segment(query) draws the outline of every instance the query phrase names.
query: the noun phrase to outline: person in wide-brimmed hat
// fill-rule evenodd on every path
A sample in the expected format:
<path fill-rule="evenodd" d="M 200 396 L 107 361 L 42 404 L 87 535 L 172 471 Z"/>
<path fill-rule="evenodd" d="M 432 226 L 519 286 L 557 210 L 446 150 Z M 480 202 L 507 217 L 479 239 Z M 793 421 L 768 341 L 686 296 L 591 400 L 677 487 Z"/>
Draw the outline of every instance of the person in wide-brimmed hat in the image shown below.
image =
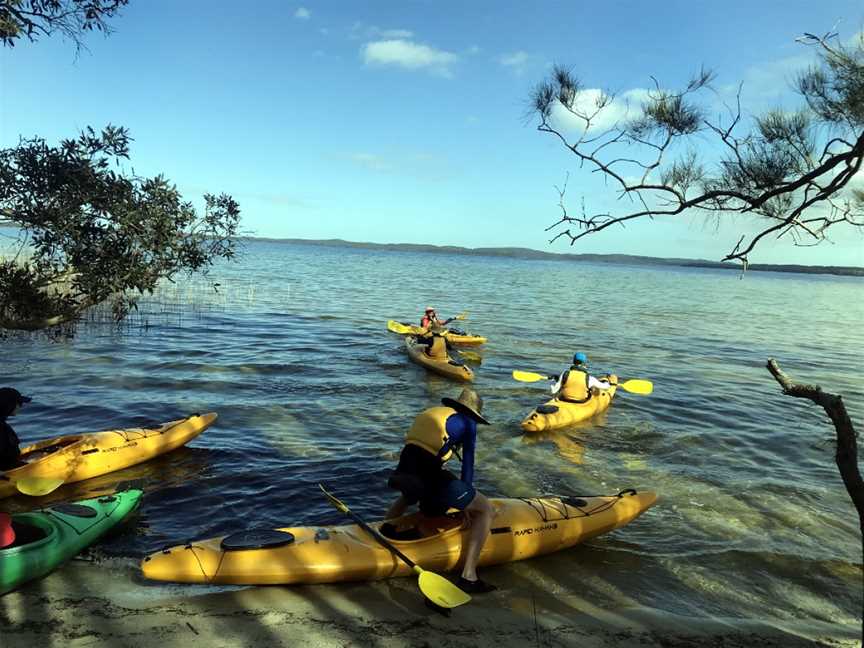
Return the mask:
<path fill-rule="evenodd" d="M 13 428 L 7 422 L 7 418 L 13 416 L 23 404 L 30 402 L 31 398 L 25 396 L 13 388 L 5 387 L 0 389 L 0 471 L 16 467 L 19 463 L 18 459 L 20 454 L 19 440 Z"/>
<path fill-rule="evenodd" d="M 442 405 L 426 409 L 417 416 L 407 434 L 397 467 L 388 481 L 388 486 L 402 492 L 385 515 L 389 521 L 403 514 L 408 506 L 418 504 L 422 513 L 431 516 L 443 515 L 450 507 L 463 511 L 471 517 L 471 529 L 467 544 L 462 573 L 457 586 L 470 593 L 492 592 L 496 587 L 479 579 L 476 572 L 477 562 L 483 546 L 490 532 L 493 510 L 489 500 L 473 487 L 474 457 L 478 423 L 488 425 L 489 421 L 482 414 L 483 400 L 474 390 L 465 387 L 457 399 L 443 398 Z M 444 468 L 444 464 L 462 447 L 462 467 L 460 479 Z"/>

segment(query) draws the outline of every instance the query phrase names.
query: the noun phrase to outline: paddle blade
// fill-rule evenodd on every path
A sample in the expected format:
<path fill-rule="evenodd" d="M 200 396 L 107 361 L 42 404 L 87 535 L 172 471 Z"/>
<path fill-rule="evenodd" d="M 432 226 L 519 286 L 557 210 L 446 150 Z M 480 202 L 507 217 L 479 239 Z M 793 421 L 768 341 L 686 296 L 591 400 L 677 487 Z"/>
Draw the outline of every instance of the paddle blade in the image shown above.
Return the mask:
<path fill-rule="evenodd" d="M 422 593 L 430 600 L 441 607 L 448 608 L 454 608 L 469 602 L 472 597 L 444 577 L 436 573 L 423 570 L 415 566 L 415 570 L 419 571 L 418 585 Z"/>
<path fill-rule="evenodd" d="M 411 328 L 398 322 L 394 320 L 388 320 L 387 325 L 388 330 L 395 333 L 400 334 L 407 334 L 411 332 Z"/>
<path fill-rule="evenodd" d="M 46 495 L 52 492 L 61 486 L 65 480 L 61 478 L 41 478 L 35 477 L 21 479 L 16 482 L 17 489 L 23 494 L 36 497 Z"/>
<path fill-rule="evenodd" d="M 14 530 L 12 527 L 12 520 L 10 514 L 0 512 L 0 549 L 10 546 L 15 540 L 16 535 Z"/>
<path fill-rule="evenodd" d="M 458 353 L 468 361 L 477 363 L 478 364 L 482 363 L 482 357 L 478 354 L 474 352 L 468 351 L 458 351 Z"/>
<path fill-rule="evenodd" d="M 350 508 L 346 505 L 334 495 L 325 489 L 325 487 L 319 482 L 319 487 L 324 494 L 332 505 L 339 510 L 344 513 L 348 513 Z"/>
<path fill-rule="evenodd" d="M 530 372 L 517 370 L 513 370 L 512 375 L 515 380 L 522 382 L 535 382 L 549 379 L 546 375 Z"/>
<path fill-rule="evenodd" d="M 457 315 L 452 319 L 457 320 L 463 320 L 467 319 L 468 315 L 467 311 Z"/>
<path fill-rule="evenodd" d="M 629 392 L 644 395 L 650 395 L 653 391 L 653 384 L 651 381 L 639 379 L 631 379 L 619 384 L 619 387 Z"/>

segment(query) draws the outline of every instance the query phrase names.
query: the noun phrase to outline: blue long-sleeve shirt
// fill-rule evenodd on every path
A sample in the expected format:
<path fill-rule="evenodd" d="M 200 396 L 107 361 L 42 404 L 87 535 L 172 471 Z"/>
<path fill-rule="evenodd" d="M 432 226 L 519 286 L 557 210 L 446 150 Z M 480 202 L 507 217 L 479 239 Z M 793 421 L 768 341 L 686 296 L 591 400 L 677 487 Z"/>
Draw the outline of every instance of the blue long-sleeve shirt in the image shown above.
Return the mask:
<path fill-rule="evenodd" d="M 460 412 L 456 412 L 448 417 L 445 426 L 448 439 L 437 454 L 438 458 L 442 457 L 450 450 L 462 445 L 461 469 L 461 481 L 472 486 L 473 480 L 475 445 L 476 447 L 477 422 L 470 416 Z"/>

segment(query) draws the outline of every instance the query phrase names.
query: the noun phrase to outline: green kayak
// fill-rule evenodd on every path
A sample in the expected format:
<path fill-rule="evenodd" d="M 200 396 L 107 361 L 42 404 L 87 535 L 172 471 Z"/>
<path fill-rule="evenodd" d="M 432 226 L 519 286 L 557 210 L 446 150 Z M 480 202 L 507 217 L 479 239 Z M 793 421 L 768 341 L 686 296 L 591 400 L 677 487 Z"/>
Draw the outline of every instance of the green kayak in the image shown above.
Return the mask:
<path fill-rule="evenodd" d="M 61 503 L 46 509 L 12 515 L 12 528 L 15 532 L 15 540 L 11 545 L 0 550 L 0 596 L 31 580 L 43 577 L 96 541 L 108 531 L 125 520 L 137 507 L 142 495 L 141 490 L 128 490 L 107 496 L 70 503 Z"/>

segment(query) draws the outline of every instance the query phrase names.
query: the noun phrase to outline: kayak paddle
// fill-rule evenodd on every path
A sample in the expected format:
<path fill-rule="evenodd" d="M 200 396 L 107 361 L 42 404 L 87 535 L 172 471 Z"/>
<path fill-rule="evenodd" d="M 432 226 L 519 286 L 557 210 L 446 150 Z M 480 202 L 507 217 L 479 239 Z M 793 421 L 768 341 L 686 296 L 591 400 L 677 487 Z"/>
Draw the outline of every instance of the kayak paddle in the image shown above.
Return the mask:
<path fill-rule="evenodd" d="M 400 334 L 409 334 L 413 333 L 411 325 L 403 324 L 394 320 L 388 320 L 387 325 L 388 330 L 395 333 Z"/>
<path fill-rule="evenodd" d="M 381 544 L 410 566 L 419 575 L 418 584 L 421 591 L 432 603 L 444 608 L 453 608 L 465 604 L 471 600 L 470 596 L 444 577 L 436 573 L 425 570 L 411 560 L 390 543 L 387 539 L 365 522 L 345 504 L 325 489 L 323 485 L 319 483 L 319 487 L 333 506 L 353 519 L 357 524 L 371 535 Z"/>
<path fill-rule="evenodd" d="M 11 515 L 0 511 L 0 549 L 10 546 L 15 540 L 16 535 L 12 525 Z"/>
<path fill-rule="evenodd" d="M 650 380 L 636 379 L 631 379 L 623 382 L 617 383 L 617 386 L 629 392 L 644 395 L 650 395 L 653 391 L 653 384 Z M 512 375 L 515 380 L 522 382 L 535 382 L 543 380 L 554 380 L 559 377 L 555 375 L 545 375 L 537 373 L 517 370 L 513 370 Z"/>
<path fill-rule="evenodd" d="M 66 480 L 62 478 L 49 478 L 32 477 L 20 479 L 16 481 L 16 488 L 23 494 L 36 497 L 47 495 L 61 486 Z"/>
<path fill-rule="evenodd" d="M 478 354 L 474 352 L 468 351 L 457 350 L 457 352 L 464 358 L 469 361 L 474 362 L 478 364 L 482 363 L 482 357 Z"/>

